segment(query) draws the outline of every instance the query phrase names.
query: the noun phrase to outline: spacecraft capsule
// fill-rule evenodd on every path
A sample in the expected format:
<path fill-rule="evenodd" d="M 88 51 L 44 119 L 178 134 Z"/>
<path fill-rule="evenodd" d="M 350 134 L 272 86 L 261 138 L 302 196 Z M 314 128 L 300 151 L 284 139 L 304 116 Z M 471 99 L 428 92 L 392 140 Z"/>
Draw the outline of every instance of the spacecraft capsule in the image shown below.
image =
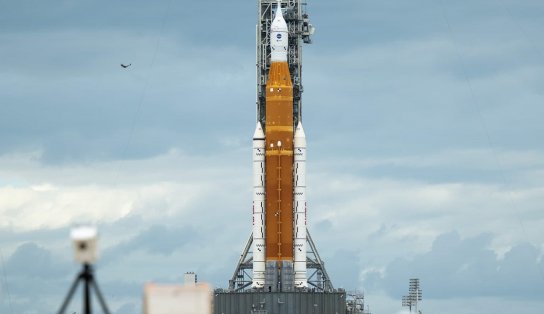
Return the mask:
<path fill-rule="evenodd" d="M 287 62 L 288 44 L 288 28 L 286 22 L 283 17 L 280 2 L 278 2 L 275 17 L 271 25 L 270 41 L 271 51 L 271 62 Z"/>

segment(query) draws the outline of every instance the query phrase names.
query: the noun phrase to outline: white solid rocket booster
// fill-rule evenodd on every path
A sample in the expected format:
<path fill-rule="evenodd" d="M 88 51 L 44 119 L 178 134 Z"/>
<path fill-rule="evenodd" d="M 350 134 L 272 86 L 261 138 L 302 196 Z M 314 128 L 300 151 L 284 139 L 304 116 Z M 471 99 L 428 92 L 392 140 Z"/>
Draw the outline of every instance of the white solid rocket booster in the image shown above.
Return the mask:
<path fill-rule="evenodd" d="M 295 283 L 295 287 L 300 288 L 307 288 L 306 265 L 306 183 L 305 179 L 306 165 L 306 137 L 300 121 L 296 128 L 294 136 L 294 210 L 295 214 L 294 231 L 294 261 Z"/>
<path fill-rule="evenodd" d="M 264 222 L 265 216 L 265 135 L 261 125 L 258 121 L 253 138 L 253 281 L 252 288 L 263 288 L 265 283 L 265 227 Z"/>

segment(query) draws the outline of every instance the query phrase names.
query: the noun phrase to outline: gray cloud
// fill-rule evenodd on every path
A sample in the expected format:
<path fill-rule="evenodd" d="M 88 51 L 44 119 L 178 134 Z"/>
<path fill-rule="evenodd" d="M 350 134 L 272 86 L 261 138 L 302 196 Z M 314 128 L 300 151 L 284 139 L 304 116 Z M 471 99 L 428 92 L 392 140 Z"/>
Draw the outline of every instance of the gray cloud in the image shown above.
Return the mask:
<path fill-rule="evenodd" d="M 169 227 L 162 225 L 152 225 L 129 239 L 107 249 L 104 254 L 104 260 L 107 262 L 128 254 L 134 251 L 141 250 L 150 254 L 171 255 L 174 251 L 183 248 L 184 244 L 198 242 L 202 241 L 201 236 L 193 227 Z"/>
<path fill-rule="evenodd" d="M 15 230 L 11 228 L 0 228 L 0 244 L 3 246 L 13 245 L 16 244 L 20 249 L 20 245 L 25 243 L 29 246 L 36 246 L 35 250 L 43 249 L 39 245 L 32 242 L 38 239 L 40 240 L 40 244 L 44 242 L 49 243 L 55 242 L 60 239 L 64 240 L 68 239 L 69 232 L 68 228 L 44 229 L 29 230 L 27 231 Z"/>
<path fill-rule="evenodd" d="M 17 247 L 5 260 L 0 273 L 0 312 L 5 313 L 37 313 L 50 312 L 60 307 L 70 286 L 80 270 L 79 265 L 68 260 L 71 256 L 71 250 L 67 228 L 49 230 L 42 230 L 31 232 L 19 232 L 3 230 L 0 234 L 8 235 L 12 240 L 23 241 L 28 238 L 41 239 L 42 243 L 61 243 L 62 251 L 58 252 L 33 242 L 25 242 Z M 183 282 L 179 273 L 173 277 L 161 275 L 171 273 L 173 268 L 163 262 L 173 258 L 172 254 L 183 248 L 186 243 L 198 241 L 203 236 L 198 236 L 192 227 L 169 227 L 162 225 L 153 225 L 133 235 L 127 240 L 106 247 L 102 258 L 97 263 L 95 277 L 107 302 L 115 313 L 126 313 L 140 307 L 143 286 L 146 281 L 155 280 L 162 282 Z M 111 275 L 112 269 L 116 273 L 115 266 L 111 262 L 115 261 L 128 262 L 123 258 L 136 252 L 144 252 L 150 256 L 149 260 L 154 265 L 162 265 L 168 269 L 142 276 L 121 276 L 125 279 L 119 279 Z M 141 221 L 139 217 L 128 217 L 100 227 L 101 239 L 107 243 L 113 242 L 107 238 L 119 236 L 120 231 L 126 238 Z M 68 310 L 80 311 L 80 293 L 75 293 Z M 133 262 L 139 259 L 135 256 Z"/>
<path fill-rule="evenodd" d="M 0 311 L 3 313 L 39 313 L 52 310 L 53 303 L 60 302 L 60 296 L 66 288 L 72 266 L 62 257 L 52 253 L 52 251 L 33 242 L 27 242 L 18 246 L 14 252 L 6 260 L 2 272 L 2 278 L 1 282 L 2 292 L 0 298 Z"/>
<path fill-rule="evenodd" d="M 327 254 L 328 256 L 325 262 L 325 266 L 335 288 L 342 288 L 350 290 L 354 290 L 360 286 L 360 279 L 358 275 L 360 267 L 360 259 L 358 251 L 345 249 L 335 250 L 334 254 Z"/>
<path fill-rule="evenodd" d="M 181 33 L 195 41 L 212 45 L 211 41 L 219 41 L 231 43 L 245 42 L 252 46 L 252 29 L 245 26 L 254 24 L 254 7 L 246 4 L 242 1 L 233 1 L 226 3 L 219 2 L 212 5 L 208 3 L 190 3 L 168 0 L 157 1 L 152 5 L 143 0 L 110 2 L 101 0 L 97 1 L 86 1 L 70 2 L 59 0 L 50 1 L 48 6 L 37 0 L 21 2 L 12 2 L 3 5 L 3 9 L 0 16 L 4 22 L 2 32 L 18 32 L 42 30 L 66 30 L 83 31 L 88 29 L 109 30 L 115 29 L 135 31 L 141 33 L 163 31 L 167 33 Z M 200 17 L 204 15 L 219 23 L 223 21 L 232 26 L 234 30 L 226 37 L 215 31 L 214 27 L 203 25 Z M 228 21 L 223 13 L 229 9 L 236 18 Z M 203 27 L 194 27 L 198 25 Z"/>
<path fill-rule="evenodd" d="M 176 147 L 193 147 L 192 154 L 204 146 L 207 151 L 212 150 L 224 128 L 202 129 L 203 122 L 221 127 L 221 115 L 208 115 L 211 104 L 222 103 L 222 110 L 236 112 L 250 120 L 254 114 L 235 104 L 253 103 L 253 89 L 233 91 L 232 85 L 252 86 L 252 26 L 248 37 L 234 31 L 228 36 L 221 36 L 212 28 L 195 27 L 190 23 L 209 5 L 201 3 L 188 7 L 175 1 L 165 1 L 148 9 L 147 3 L 69 3 L 58 1 L 45 7 L 42 3 L 9 4 L 0 14 L 6 15 L 6 26 L 0 34 L 0 40 L 11 44 L 0 52 L 0 67 L 9 73 L 0 83 L 1 121 L 0 155 L 15 151 L 42 151 L 41 159 L 46 163 L 75 162 L 102 159 L 129 159 L 155 156 Z M 241 52 L 236 38 L 245 38 L 248 48 L 246 53 Z M 119 66 L 121 62 L 133 63 L 132 67 L 123 72 Z M 215 44 L 190 42 L 208 38 Z M 213 30 L 213 34 L 197 34 L 195 29 L 207 32 Z M 232 26 L 243 20 L 238 18 L 229 22 Z M 228 37 L 228 41 L 218 45 L 219 39 Z M 237 7 L 229 2 L 228 7 L 233 10 Z M 160 32 L 162 22 L 168 24 Z M 229 128 L 242 125 L 230 123 Z M 146 21 L 155 27 L 145 27 Z M 249 19 L 254 15 L 242 14 Z M 219 95 L 232 95 L 227 99 Z M 248 29 L 239 25 L 236 29 Z"/>
<path fill-rule="evenodd" d="M 199 3 L 185 4 L 166 0 L 151 7 L 146 3 L 58 2 L 46 6 L 38 1 L 4 5 L 5 27 L 0 38 L 11 44 L 0 53 L 0 66 L 11 74 L 1 81 L 2 125 L 0 153 L 30 150 L 43 151 L 42 160 L 48 163 L 103 159 L 143 158 L 160 154 L 171 148 L 181 148 L 193 154 L 213 151 L 218 138 L 229 136 L 239 138 L 251 133 L 253 112 L 253 89 L 234 86 L 253 86 L 253 39 L 254 7 L 240 1 L 213 4 Z M 305 119 L 314 154 L 324 157 L 342 149 L 345 141 L 366 143 L 352 148 L 352 156 L 378 156 L 401 152 L 428 152 L 437 148 L 486 145 L 486 134 L 476 111 L 480 106 L 493 143 L 501 147 L 540 148 L 536 135 L 544 131 L 535 117 L 540 117 L 541 76 L 529 72 L 541 66 L 536 37 L 525 24 L 534 22 L 534 1 L 524 1 L 523 5 L 506 2 L 504 7 L 483 1 L 467 5 L 459 3 L 416 5 L 412 3 L 350 1 L 342 5 L 311 2 L 309 9 L 317 29 L 315 46 L 305 46 Z M 212 24 L 203 26 L 199 17 L 204 11 L 208 20 L 221 24 L 226 11 L 238 18 L 227 21 L 236 31 L 222 33 Z M 322 126 L 330 122 L 331 103 L 342 110 L 334 110 L 335 133 Z M 134 68 L 122 72 L 117 63 L 134 60 Z M 476 99 L 471 98 L 465 75 L 470 78 Z M 348 37 L 336 29 L 339 23 L 351 31 Z M 450 20 L 453 37 L 442 16 L 442 10 Z M 166 15 L 163 33 L 158 32 Z M 515 80 L 504 79 L 515 75 Z"/>
<path fill-rule="evenodd" d="M 33 314 L 37 314 L 45 312 L 49 312 L 57 310 L 57 306 L 55 304 L 54 308 L 51 303 L 47 302 L 42 299 L 38 298 L 27 298 L 18 300 L 13 298 L 9 299 L 4 297 L 0 302 L 0 311 L 3 313 L 18 313 Z M 31 282 L 27 283 L 31 285 Z"/>
<path fill-rule="evenodd" d="M 375 272 L 368 275 L 366 281 L 369 287 L 375 288 L 381 286 L 393 297 L 398 298 L 407 292 L 407 283 L 409 278 L 420 278 L 426 299 L 468 298 L 477 297 L 498 297 L 539 299 L 544 291 L 544 278 L 542 274 L 544 264 L 539 257 L 541 253 L 537 248 L 528 244 L 520 244 L 513 247 L 502 258 L 498 258 L 496 254 L 489 248 L 492 239 L 491 235 L 483 234 L 475 237 L 462 239 L 456 231 L 438 236 L 429 252 L 417 255 L 412 259 L 399 258 L 387 265 L 383 279 Z"/>
<path fill-rule="evenodd" d="M 134 303 L 125 303 L 114 313 L 117 314 L 133 314 L 138 312 Z"/>
<path fill-rule="evenodd" d="M 12 276 L 16 278 L 33 278 L 52 279 L 63 275 L 67 265 L 65 261 L 56 259 L 48 250 L 33 243 L 24 243 L 18 247 L 6 262 L 6 271 Z"/>
<path fill-rule="evenodd" d="M 138 280 L 133 280 L 132 278 L 128 278 L 128 276 L 126 280 L 117 280 L 113 281 L 106 278 L 99 273 L 101 272 L 97 272 L 97 280 L 99 283 L 101 292 L 108 301 L 113 304 L 119 301 L 127 298 L 132 299 L 137 299 L 141 296 L 143 289 L 143 283 Z"/>

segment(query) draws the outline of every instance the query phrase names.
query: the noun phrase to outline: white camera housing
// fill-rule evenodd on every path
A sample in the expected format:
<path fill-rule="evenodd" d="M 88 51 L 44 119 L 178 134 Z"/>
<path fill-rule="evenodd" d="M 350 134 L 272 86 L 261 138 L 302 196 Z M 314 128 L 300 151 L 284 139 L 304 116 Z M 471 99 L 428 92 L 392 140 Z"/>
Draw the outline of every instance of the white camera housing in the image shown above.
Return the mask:
<path fill-rule="evenodd" d="M 98 237 L 97 228 L 90 226 L 82 226 L 71 229 L 71 236 L 73 244 L 74 254 L 75 260 L 80 263 L 85 264 L 90 264 L 94 263 L 98 259 L 98 255 L 97 242 Z"/>

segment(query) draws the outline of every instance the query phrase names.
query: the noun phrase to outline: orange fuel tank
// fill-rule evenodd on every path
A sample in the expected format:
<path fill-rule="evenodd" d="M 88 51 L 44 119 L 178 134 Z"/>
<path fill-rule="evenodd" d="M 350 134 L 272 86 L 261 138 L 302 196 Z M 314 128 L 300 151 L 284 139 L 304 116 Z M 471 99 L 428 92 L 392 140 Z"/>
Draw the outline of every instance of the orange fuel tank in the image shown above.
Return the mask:
<path fill-rule="evenodd" d="M 265 168 L 266 188 L 266 260 L 293 260 L 293 134 L 294 130 L 293 123 L 293 89 L 287 62 L 272 62 L 266 88 L 266 126 L 265 130 L 266 146 Z"/>

